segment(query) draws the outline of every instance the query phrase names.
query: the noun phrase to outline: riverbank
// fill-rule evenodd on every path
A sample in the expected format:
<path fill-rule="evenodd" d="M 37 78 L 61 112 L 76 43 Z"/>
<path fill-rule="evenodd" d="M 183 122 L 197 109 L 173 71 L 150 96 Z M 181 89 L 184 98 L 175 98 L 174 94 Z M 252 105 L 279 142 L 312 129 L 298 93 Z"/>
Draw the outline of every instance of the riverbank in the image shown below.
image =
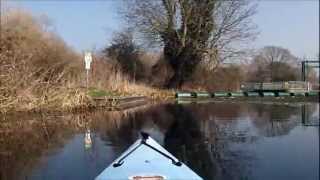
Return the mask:
<path fill-rule="evenodd" d="M 98 109 L 117 110 L 121 110 L 156 102 L 157 103 L 166 102 L 170 101 L 171 102 L 175 101 L 180 104 L 189 103 L 227 102 L 250 102 L 277 103 L 284 104 L 288 103 L 311 102 L 319 102 L 319 96 L 299 97 L 225 97 L 205 98 L 207 97 L 197 98 L 179 98 L 175 99 L 175 92 L 172 90 L 162 90 L 140 85 L 134 85 L 136 86 L 118 91 L 109 91 L 105 89 L 92 87 L 88 88 L 83 87 L 71 88 L 59 88 L 43 97 L 19 96 L 8 105 L 1 104 L 1 114 L 10 114 L 20 112 L 48 112 L 52 113 L 59 112 L 78 112 L 89 111 Z"/>
<path fill-rule="evenodd" d="M 167 90 L 163 90 L 135 84 L 129 86 L 125 89 L 112 91 L 101 88 L 89 87 L 91 88 L 79 87 L 70 88 L 62 87 L 54 89 L 42 96 L 36 96 L 30 93 L 24 93 L 20 94 L 16 97 L 0 101 L 0 113 L 5 114 L 19 112 L 72 112 L 87 111 L 87 110 L 100 108 L 113 109 L 135 106 L 135 102 L 142 103 L 147 103 L 147 101 L 165 101 L 170 99 L 174 100 L 174 91 Z"/>

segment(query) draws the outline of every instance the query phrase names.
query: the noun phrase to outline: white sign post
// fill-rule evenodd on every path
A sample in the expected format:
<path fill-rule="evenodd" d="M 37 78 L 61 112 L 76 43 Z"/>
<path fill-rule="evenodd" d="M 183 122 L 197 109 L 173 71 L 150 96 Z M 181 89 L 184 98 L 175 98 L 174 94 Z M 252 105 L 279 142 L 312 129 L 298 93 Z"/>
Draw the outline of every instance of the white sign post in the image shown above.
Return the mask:
<path fill-rule="evenodd" d="M 85 55 L 84 59 L 85 63 L 86 75 L 86 85 L 88 89 L 89 79 L 89 73 L 90 67 L 92 60 L 92 56 L 91 52 L 86 52 Z"/>

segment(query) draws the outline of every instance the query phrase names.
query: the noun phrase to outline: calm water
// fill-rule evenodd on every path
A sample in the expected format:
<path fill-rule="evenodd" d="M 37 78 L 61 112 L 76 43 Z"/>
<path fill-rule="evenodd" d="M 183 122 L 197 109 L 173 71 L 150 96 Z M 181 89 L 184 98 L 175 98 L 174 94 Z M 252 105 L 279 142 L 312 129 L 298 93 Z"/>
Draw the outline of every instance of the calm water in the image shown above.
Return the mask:
<path fill-rule="evenodd" d="M 0 118 L 0 179 L 6 180 L 23 179 L 35 180 L 42 179 L 54 180 L 67 179 L 92 179 L 96 176 L 138 138 L 139 131 L 146 131 L 170 152 L 205 179 L 243 179 L 274 180 L 293 179 L 315 180 L 319 178 L 319 104 L 306 104 L 284 105 L 234 103 L 212 103 L 208 104 L 189 104 L 182 105 L 174 104 L 154 105 L 147 107 L 142 107 L 122 112 L 95 112 L 72 115 L 18 115 Z M 91 130 L 92 144 L 85 145 L 84 139 L 86 130 Z"/>

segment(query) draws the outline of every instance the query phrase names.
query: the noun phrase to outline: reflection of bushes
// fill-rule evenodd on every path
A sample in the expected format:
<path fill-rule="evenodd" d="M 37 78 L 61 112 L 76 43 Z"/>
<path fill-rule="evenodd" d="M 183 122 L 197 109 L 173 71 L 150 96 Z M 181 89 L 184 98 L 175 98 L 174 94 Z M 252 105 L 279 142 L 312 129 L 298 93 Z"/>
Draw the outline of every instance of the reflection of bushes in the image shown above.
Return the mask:
<path fill-rule="evenodd" d="M 245 78 L 244 68 L 239 65 L 230 65 L 232 66 L 221 67 L 217 67 L 213 73 L 211 70 L 207 70 L 206 67 L 200 66 L 197 69 L 195 73 L 194 73 L 191 81 L 185 83 L 184 88 L 191 89 L 201 89 L 211 91 L 236 91 L 240 90 L 240 84 Z"/>
<path fill-rule="evenodd" d="M 207 104 L 176 105 L 170 104 L 145 106 L 127 110 L 110 112 L 102 111 L 88 112 L 75 115 L 53 116 L 31 116 L 28 121 L 28 116 L 13 117 L 8 119 L 19 119 L 23 117 L 24 121 L 13 121 L 7 120 L 0 124 L 0 164 L 1 172 L 8 172 L 0 178 L 16 179 L 14 175 L 26 166 L 32 167 L 43 153 L 59 148 L 76 132 L 82 132 L 86 129 L 90 129 L 108 145 L 114 148 L 115 156 L 120 154 L 137 139 L 141 130 L 156 131 L 164 136 L 164 145 L 166 149 L 178 158 L 182 160 L 203 177 L 210 179 L 222 176 L 231 179 L 236 179 L 242 175 L 246 174 L 246 166 L 252 157 L 244 152 L 234 154 L 235 149 L 231 149 L 233 143 L 249 144 L 255 142 L 261 136 L 278 136 L 287 134 L 297 125 L 297 121 L 291 118 L 300 109 L 297 107 L 250 104 L 211 103 Z M 250 128 L 240 128 L 236 122 L 240 118 L 250 117 Z M 258 129 L 258 134 L 252 133 L 251 125 Z"/>
<path fill-rule="evenodd" d="M 0 166 L 1 170 L 0 179 L 18 179 L 25 175 L 28 171 L 34 167 L 43 153 L 48 153 L 48 151 L 52 151 L 64 145 L 67 140 L 73 135 L 75 129 L 70 128 L 70 120 L 66 119 L 62 120 L 56 117 L 52 117 L 52 119 L 39 116 L 30 116 L 30 120 L 25 120 L 21 121 L 20 119 L 6 122 L 0 123 Z M 24 115 L 24 119 L 29 117 Z M 19 117 L 11 117 L 14 119 Z"/>

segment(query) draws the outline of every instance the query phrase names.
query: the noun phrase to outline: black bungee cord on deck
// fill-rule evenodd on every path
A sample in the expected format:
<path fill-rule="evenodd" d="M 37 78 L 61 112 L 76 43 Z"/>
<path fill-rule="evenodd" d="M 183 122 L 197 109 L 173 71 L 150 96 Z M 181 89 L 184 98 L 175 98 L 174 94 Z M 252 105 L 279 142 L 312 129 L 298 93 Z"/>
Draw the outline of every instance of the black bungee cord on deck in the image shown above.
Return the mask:
<path fill-rule="evenodd" d="M 117 167 L 121 166 L 124 162 L 123 160 L 127 157 L 139 147 L 142 145 L 145 145 L 162 155 L 171 160 L 173 164 L 177 166 L 181 166 L 183 164 L 179 161 L 177 161 L 168 155 L 164 153 L 152 146 L 147 143 L 146 141 L 149 137 L 149 134 L 144 132 L 140 132 L 140 133 L 142 137 L 140 144 L 136 146 L 136 147 L 126 154 L 120 159 L 115 163 L 114 162 L 113 167 Z"/>

